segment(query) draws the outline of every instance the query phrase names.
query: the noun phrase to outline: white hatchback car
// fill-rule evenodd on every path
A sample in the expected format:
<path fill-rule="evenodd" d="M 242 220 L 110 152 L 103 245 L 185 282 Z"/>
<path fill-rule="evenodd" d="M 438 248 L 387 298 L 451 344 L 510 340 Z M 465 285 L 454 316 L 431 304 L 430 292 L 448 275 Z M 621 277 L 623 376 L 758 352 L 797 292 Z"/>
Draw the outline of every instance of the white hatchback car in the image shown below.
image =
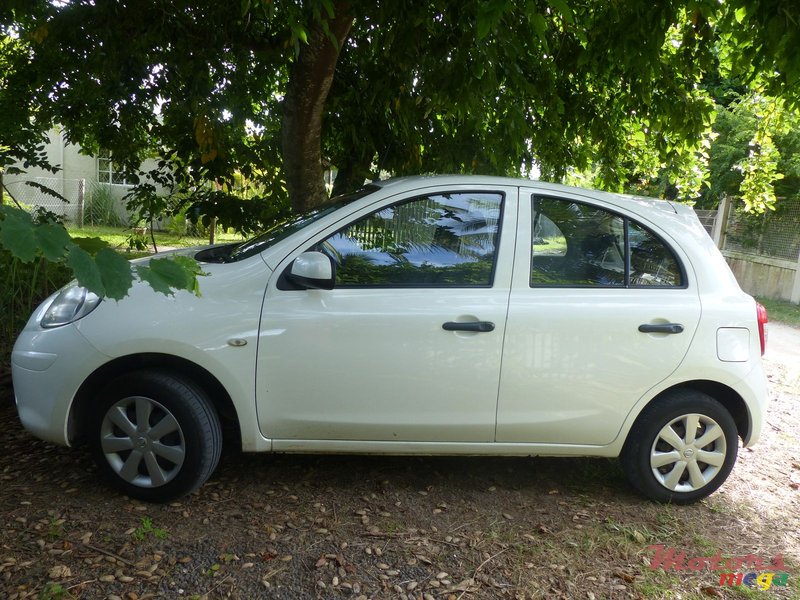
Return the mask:
<path fill-rule="evenodd" d="M 448 176 L 395 179 L 374 184 L 247 242 L 191 251 L 209 276 L 202 279 L 200 298 L 183 291 L 169 298 L 138 282 L 124 301 L 104 301 L 72 283 L 46 300 L 34 313 L 15 345 L 12 358 L 14 388 L 21 422 L 36 436 L 62 445 L 87 440 L 101 472 L 125 494 L 148 501 L 167 501 L 197 488 L 214 472 L 220 453 L 224 420 L 236 425 L 243 451 L 322 453 L 620 456 L 631 484 L 648 497 L 682 504 L 704 498 L 724 482 L 736 461 L 739 437 L 747 447 L 758 440 L 768 398 L 760 357 L 764 350 L 766 311 L 740 289 L 722 257 L 690 208 L 674 203 L 505 178 Z"/>

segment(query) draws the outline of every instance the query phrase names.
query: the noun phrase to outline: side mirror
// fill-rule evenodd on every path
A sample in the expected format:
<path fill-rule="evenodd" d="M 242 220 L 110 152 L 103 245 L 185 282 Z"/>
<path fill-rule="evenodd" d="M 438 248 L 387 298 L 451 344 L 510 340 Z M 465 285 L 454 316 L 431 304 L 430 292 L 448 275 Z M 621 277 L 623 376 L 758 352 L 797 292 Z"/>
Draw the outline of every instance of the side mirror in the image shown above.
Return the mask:
<path fill-rule="evenodd" d="M 290 265 L 286 276 L 292 283 L 305 289 L 318 289 L 329 290 L 333 289 L 335 281 L 334 266 L 331 258 L 322 252 L 312 251 L 300 254 Z"/>

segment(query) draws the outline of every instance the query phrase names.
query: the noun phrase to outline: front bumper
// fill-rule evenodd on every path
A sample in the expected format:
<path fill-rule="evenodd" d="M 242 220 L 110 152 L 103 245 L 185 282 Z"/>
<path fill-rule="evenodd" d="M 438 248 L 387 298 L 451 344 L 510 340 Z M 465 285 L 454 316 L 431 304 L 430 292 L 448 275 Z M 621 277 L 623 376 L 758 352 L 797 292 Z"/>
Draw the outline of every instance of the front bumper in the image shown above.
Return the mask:
<path fill-rule="evenodd" d="M 68 426 L 70 408 L 80 386 L 93 371 L 110 359 L 96 349 L 77 331 L 74 324 L 51 329 L 40 329 L 36 313 L 17 339 L 11 357 L 13 385 L 17 409 L 23 426 L 34 435 L 44 440 L 62 445 L 70 445 Z"/>

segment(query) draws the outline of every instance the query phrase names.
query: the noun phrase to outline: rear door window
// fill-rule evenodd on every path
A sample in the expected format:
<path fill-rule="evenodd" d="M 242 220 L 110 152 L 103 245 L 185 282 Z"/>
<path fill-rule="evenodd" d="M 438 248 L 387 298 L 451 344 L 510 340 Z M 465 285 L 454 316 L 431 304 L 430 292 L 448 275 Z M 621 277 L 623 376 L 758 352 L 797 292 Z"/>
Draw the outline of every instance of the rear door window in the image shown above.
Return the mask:
<path fill-rule="evenodd" d="M 616 213 L 592 205 L 565 199 L 533 196 L 533 228 L 530 283 L 531 287 L 550 286 L 583 287 L 684 287 L 683 271 L 675 254 L 661 239 L 643 225 Z"/>

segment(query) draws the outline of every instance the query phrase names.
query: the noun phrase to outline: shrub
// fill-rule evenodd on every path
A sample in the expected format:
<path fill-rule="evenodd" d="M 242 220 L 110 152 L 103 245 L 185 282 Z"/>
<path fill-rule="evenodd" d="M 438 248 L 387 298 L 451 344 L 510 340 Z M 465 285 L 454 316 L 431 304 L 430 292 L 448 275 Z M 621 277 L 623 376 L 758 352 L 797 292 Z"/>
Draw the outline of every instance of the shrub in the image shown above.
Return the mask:
<path fill-rule="evenodd" d="M 103 185 L 99 185 L 94 187 L 84 207 L 84 221 L 92 225 L 100 225 L 114 227 L 123 227 L 127 224 L 117 211 L 117 201 L 109 189 Z"/>
<path fill-rule="evenodd" d="M 29 263 L 24 263 L 13 257 L 6 249 L 0 249 L 0 272 L 4 272 L 4 284 L 0 288 L 0 351 L 0 364 L 4 367 L 9 365 L 10 354 L 14 341 L 34 309 L 41 301 L 68 282 L 72 278 L 69 270 L 65 265 L 50 263 L 42 258 Z"/>

